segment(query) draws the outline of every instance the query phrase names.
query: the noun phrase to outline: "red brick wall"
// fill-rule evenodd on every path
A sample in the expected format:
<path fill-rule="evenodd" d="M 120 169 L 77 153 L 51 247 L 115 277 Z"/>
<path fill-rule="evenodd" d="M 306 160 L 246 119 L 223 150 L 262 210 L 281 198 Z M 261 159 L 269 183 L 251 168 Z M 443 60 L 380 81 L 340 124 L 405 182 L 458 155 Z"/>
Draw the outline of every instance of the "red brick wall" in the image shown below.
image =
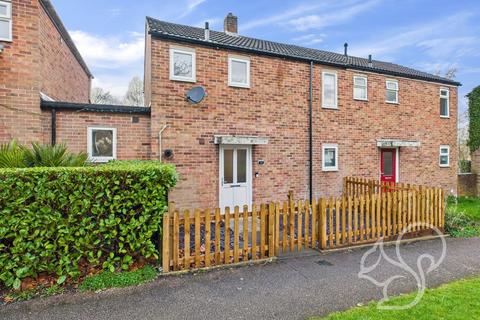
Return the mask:
<path fill-rule="evenodd" d="M 117 129 L 117 158 L 122 160 L 139 159 L 150 159 L 150 117 L 146 115 L 114 114 L 106 113 L 57 111 L 56 126 L 57 124 L 57 143 L 65 142 L 72 152 L 87 152 L 87 137 L 88 127 L 105 127 Z M 50 112 L 44 112 L 44 128 L 46 132 L 51 132 Z M 133 123 L 132 118 L 136 117 L 140 118 L 138 123 Z"/>
<path fill-rule="evenodd" d="M 15 138 L 22 142 L 42 139 L 39 92 L 40 88 L 40 60 L 38 36 L 40 6 L 37 0 L 13 0 L 12 5 L 13 27 L 13 42 L 0 41 L 5 46 L 4 50 L 0 55 L 0 143 Z"/>
<path fill-rule="evenodd" d="M 476 174 L 477 178 L 477 186 L 476 191 L 477 189 L 477 195 L 480 196 L 480 149 L 472 153 L 471 157 L 472 159 L 472 172 Z"/>
<path fill-rule="evenodd" d="M 218 146 L 213 144 L 213 136 L 218 134 L 264 136 L 269 138 L 269 145 L 253 146 L 253 173 L 258 172 L 260 177 L 253 179 L 253 202 L 261 202 L 286 199 L 289 190 L 294 190 L 296 197 L 308 198 L 308 96 L 309 64 L 295 61 L 241 53 L 251 59 L 251 89 L 229 87 L 227 77 L 228 54 L 241 54 L 222 50 L 185 44 L 196 49 L 197 80 L 195 84 L 169 80 L 169 47 L 171 42 L 154 39 L 151 45 L 152 69 L 152 154 L 157 155 L 157 139 L 155 134 L 165 124 L 169 125 L 164 134 L 163 149 L 172 148 L 175 154 L 171 162 L 176 164 L 182 179 L 170 197 L 182 207 L 218 205 L 219 181 Z M 421 141 L 421 148 L 400 148 L 400 181 L 441 186 L 456 193 L 457 152 L 456 143 L 457 88 L 450 87 L 451 119 L 439 118 L 439 84 L 399 78 L 399 105 L 385 104 L 385 75 L 367 74 L 369 102 L 353 101 L 353 75 L 359 73 L 353 70 L 336 69 L 315 64 L 313 109 L 314 137 L 314 196 L 340 194 L 343 177 L 348 175 L 378 177 L 380 170 L 380 152 L 376 145 L 376 139 L 387 138 Z M 321 109 L 321 71 L 334 69 L 338 72 L 339 110 Z M 321 162 L 322 143 L 337 143 L 339 147 L 339 172 L 323 172 Z M 184 101 L 185 92 L 194 85 L 205 86 L 208 96 L 200 105 L 192 105 Z M 439 148 L 441 144 L 451 145 L 451 168 L 440 168 L 438 164 Z M 257 159 L 265 159 L 265 165 L 259 167 Z"/>
<path fill-rule="evenodd" d="M 87 102 L 89 94 L 89 81 L 88 77 L 73 56 L 65 43 L 59 43 L 60 36 L 50 20 L 37 0 L 12 0 L 13 28 L 13 42 L 0 41 L 5 47 L 4 51 L 0 54 L 0 143 L 16 138 L 23 143 L 34 141 L 49 142 L 50 133 L 42 131 L 42 119 L 39 92 L 43 91 L 56 99 L 81 102 Z"/>
<path fill-rule="evenodd" d="M 58 101 L 79 102 L 89 102 L 90 88 L 90 78 L 79 63 L 47 14 L 44 10 L 40 10 L 40 47 L 41 69 L 41 91 Z"/>

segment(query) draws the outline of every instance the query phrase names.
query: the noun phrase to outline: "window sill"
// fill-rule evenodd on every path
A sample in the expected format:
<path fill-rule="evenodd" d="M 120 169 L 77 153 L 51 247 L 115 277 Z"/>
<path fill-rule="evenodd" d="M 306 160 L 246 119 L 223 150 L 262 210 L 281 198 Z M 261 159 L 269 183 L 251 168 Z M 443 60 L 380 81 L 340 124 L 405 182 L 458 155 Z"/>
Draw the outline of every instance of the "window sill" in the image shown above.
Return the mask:
<path fill-rule="evenodd" d="M 440 168 L 450 168 L 450 165 L 439 165 Z"/>
<path fill-rule="evenodd" d="M 114 157 L 95 157 L 89 157 L 92 163 L 106 163 L 110 161 L 116 160 L 116 158 Z"/>
<path fill-rule="evenodd" d="M 354 98 L 355 101 L 359 101 L 368 102 L 368 99 L 366 99 Z"/>
<path fill-rule="evenodd" d="M 322 168 L 322 171 L 325 172 L 338 172 L 339 170 L 338 168 L 334 168 L 330 169 L 326 168 Z"/>
<path fill-rule="evenodd" d="M 250 89 L 250 85 L 248 84 L 241 84 L 229 83 L 228 86 L 230 87 L 237 88 Z"/>
<path fill-rule="evenodd" d="M 384 102 L 388 104 L 399 105 L 399 102 L 397 102 L 386 101 Z"/>
<path fill-rule="evenodd" d="M 4 39 L 0 38 L 0 42 L 5 42 L 12 43 L 13 41 L 13 39 Z"/>
<path fill-rule="evenodd" d="M 172 81 L 187 82 L 191 83 L 195 83 L 196 81 L 196 79 L 192 79 L 182 78 L 172 77 L 171 75 L 170 80 Z"/>
<path fill-rule="evenodd" d="M 338 105 L 337 107 L 325 106 L 322 105 L 322 109 L 328 109 L 335 110 L 339 110 Z"/>
<path fill-rule="evenodd" d="M 444 116 L 440 115 L 440 118 L 445 119 L 450 119 L 450 116 Z"/>

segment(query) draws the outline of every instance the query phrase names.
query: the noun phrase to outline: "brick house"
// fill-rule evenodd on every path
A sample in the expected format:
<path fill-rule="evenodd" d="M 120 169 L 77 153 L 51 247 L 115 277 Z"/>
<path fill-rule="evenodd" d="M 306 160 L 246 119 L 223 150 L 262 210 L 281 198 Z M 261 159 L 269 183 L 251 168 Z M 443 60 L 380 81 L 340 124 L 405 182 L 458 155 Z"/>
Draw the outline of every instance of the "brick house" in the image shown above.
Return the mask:
<path fill-rule="evenodd" d="M 0 0 L 0 143 L 6 142 L 14 138 L 23 143 L 38 141 L 46 143 L 59 141 L 66 142 L 72 151 L 85 151 L 96 137 L 100 149 L 102 141 L 115 137 L 118 142 L 118 148 L 111 148 L 102 156 L 95 157 L 101 160 L 117 156 L 122 159 L 149 158 L 149 124 L 150 108 L 143 108 L 93 105 L 89 103 L 92 75 L 55 10 L 49 0 Z M 119 128 L 116 132 L 100 130 L 105 126 Z M 88 152 L 95 158 L 94 147 L 88 148 Z"/>
<path fill-rule="evenodd" d="M 240 205 L 284 199 L 291 189 L 298 198 L 305 198 L 340 194 L 343 176 L 377 177 L 383 180 L 441 186 L 455 195 L 457 187 L 457 82 L 398 65 L 369 59 L 349 56 L 346 47 L 344 55 L 245 37 L 238 34 L 237 18 L 230 13 L 225 19 L 224 32 L 187 26 L 147 18 L 145 73 L 145 98 L 151 107 L 152 157 L 158 157 L 159 152 L 169 149 L 174 153 L 167 161 L 175 163 L 183 179 L 170 196 L 183 207 Z M 192 104 L 184 98 L 189 89 L 198 86 L 203 86 L 208 96 L 200 103 Z M 157 133 L 163 129 L 161 143 L 163 150 L 159 150 Z"/>
<path fill-rule="evenodd" d="M 0 143 L 16 138 L 23 142 L 37 140 L 47 143 L 66 142 L 72 151 L 87 151 L 94 160 L 100 162 L 112 159 L 158 159 L 175 164 L 182 178 L 169 197 L 183 208 L 250 204 L 284 199 L 289 191 L 293 191 L 297 199 L 340 194 L 343 176 L 377 177 L 387 181 L 439 185 L 455 195 L 457 188 L 457 82 L 394 64 L 349 56 L 346 48 L 344 54 L 323 51 L 244 37 L 238 34 L 237 18 L 231 14 L 226 17 L 224 32 L 169 23 L 146 18 L 145 99 L 147 107 L 103 106 L 89 103 L 91 74 L 49 0 L 0 0 L 0 98 Z M 202 86 L 207 93 L 203 101 L 194 105 L 185 98 L 190 89 Z"/>

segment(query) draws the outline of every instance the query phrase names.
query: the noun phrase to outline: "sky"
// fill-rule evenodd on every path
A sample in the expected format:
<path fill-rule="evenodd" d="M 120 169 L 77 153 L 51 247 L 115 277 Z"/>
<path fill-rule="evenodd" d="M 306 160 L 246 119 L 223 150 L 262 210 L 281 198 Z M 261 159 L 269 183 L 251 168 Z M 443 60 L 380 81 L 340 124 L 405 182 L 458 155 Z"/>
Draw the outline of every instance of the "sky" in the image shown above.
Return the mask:
<path fill-rule="evenodd" d="M 211 29 L 222 31 L 224 18 L 230 11 L 239 17 L 239 34 L 246 36 L 337 52 L 343 52 L 343 43 L 349 42 L 349 55 L 365 57 L 372 53 L 374 59 L 397 63 L 431 73 L 439 71 L 443 72 L 452 67 L 457 69 L 456 80 L 463 84 L 459 89 L 459 112 L 466 111 L 467 102 L 465 95 L 480 84 L 480 1 L 476 0 L 257 0 L 139 0 L 135 1 L 117 0 L 51 0 L 95 77 L 93 85 L 106 89 L 119 98 L 125 94 L 130 79 L 134 76 L 143 77 L 145 20 L 146 16 L 186 25 L 203 26 L 205 21 L 209 21 Z"/>

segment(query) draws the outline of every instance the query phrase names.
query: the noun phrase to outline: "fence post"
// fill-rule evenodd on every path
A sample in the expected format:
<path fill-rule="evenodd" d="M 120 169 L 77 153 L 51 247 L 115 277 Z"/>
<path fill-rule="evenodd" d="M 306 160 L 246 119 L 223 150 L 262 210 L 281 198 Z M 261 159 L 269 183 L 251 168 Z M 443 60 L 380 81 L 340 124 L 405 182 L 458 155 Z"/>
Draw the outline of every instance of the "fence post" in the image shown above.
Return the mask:
<path fill-rule="evenodd" d="M 320 249 L 326 249 L 326 206 L 325 199 L 323 198 L 319 201 L 320 205 L 319 220 L 320 245 Z"/>
<path fill-rule="evenodd" d="M 274 238 L 274 231 L 275 205 L 272 201 L 269 205 L 268 218 L 268 248 L 269 252 L 268 253 L 268 257 L 274 257 L 275 255 L 274 245 L 275 247 Z"/>
<path fill-rule="evenodd" d="M 162 244 L 162 264 L 163 272 L 169 272 L 170 270 L 170 255 L 169 251 L 170 247 L 170 243 L 171 241 L 169 232 L 170 230 L 170 217 L 172 212 L 174 212 L 175 205 L 174 202 L 170 202 L 168 208 L 167 212 L 164 214 L 163 219 L 163 228 L 162 233 L 163 231 Z"/>

